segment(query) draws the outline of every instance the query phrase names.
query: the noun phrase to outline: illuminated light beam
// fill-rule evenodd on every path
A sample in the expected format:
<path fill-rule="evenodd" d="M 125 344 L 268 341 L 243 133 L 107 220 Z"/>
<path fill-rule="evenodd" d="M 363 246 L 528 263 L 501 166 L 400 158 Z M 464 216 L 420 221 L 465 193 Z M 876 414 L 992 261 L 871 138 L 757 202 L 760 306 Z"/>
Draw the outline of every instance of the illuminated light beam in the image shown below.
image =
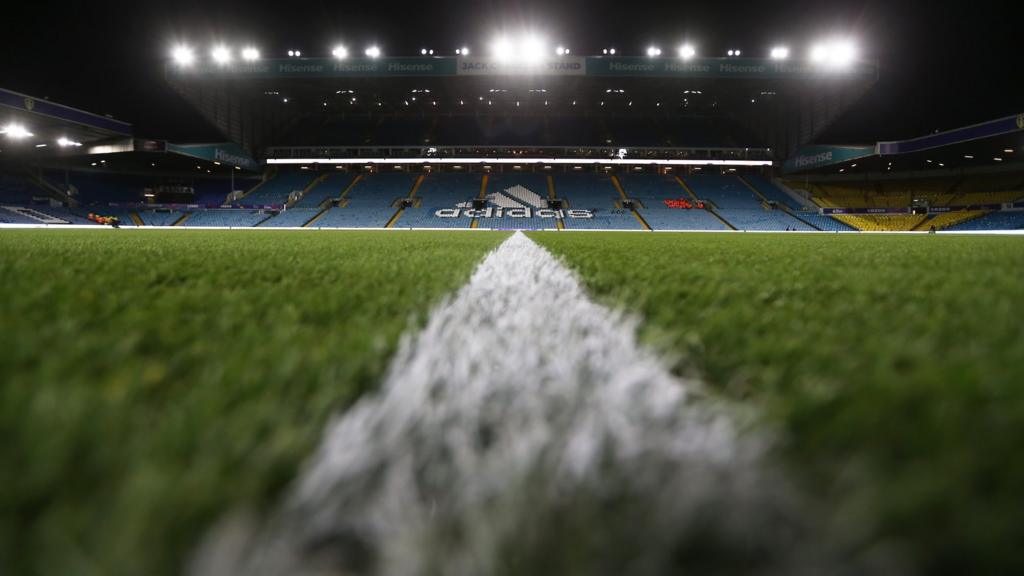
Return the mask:
<path fill-rule="evenodd" d="M 343 165 L 352 164 L 381 164 L 385 165 L 406 164 L 472 164 L 476 163 L 497 164 L 542 164 L 565 165 L 643 165 L 666 166 L 719 166 L 752 167 L 772 166 L 773 162 L 769 160 L 693 160 L 689 159 L 635 160 L 614 158 L 608 159 L 535 158 L 460 157 L 455 158 L 380 158 L 268 158 L 265 162 L 269 165 L 298 165 L 321 164 Z"/>

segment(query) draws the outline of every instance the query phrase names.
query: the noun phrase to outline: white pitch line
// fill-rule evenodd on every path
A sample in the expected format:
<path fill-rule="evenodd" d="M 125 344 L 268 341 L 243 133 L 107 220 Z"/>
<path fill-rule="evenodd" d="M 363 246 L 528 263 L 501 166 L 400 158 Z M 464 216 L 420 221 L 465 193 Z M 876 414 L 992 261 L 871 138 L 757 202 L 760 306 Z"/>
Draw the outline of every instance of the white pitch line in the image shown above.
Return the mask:
<path fill-rule="evenodd" d="M 700 396 L 696 383 L 677 379 L 636 341 L 636 322 L 589 299 L 574 274 L 526 236 L 517 232 L 484 259 L 466 286 L 432 313 L 424 330 L 403 341 L 383 385 L 332 423 L 317 454 L 279 514 L 254 533 L 225 528 L 205 542 L 192 574 L 445 574 L 449 575 L 530 574 L 576 552 L 573 562 L 579 574 L 657 574 L 678 572 L 694 561 L 698 572 L 710 559 L 686 555 L 711 550 L 726 574 L 838 574 L 817 528 L 778 471 L 764 463 L 768 443 L 763 436 L 742 433 L 727 410 Z"/>

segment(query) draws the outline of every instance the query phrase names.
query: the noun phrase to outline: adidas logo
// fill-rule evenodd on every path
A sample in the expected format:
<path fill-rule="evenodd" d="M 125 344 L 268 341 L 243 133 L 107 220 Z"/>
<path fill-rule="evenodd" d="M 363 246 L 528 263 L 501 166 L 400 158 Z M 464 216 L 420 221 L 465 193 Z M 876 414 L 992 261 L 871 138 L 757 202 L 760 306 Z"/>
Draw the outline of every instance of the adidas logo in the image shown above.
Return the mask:
<path fill-rule="evenodd" d="M 533 218 L 574 219 L 578 218 L 587 219 L 594 217 L 592 210 L 557 210 L 549 208 L 547 200 L 531 190 L 521 185 L 516 185 L 504 190 L 489 194 L 484 198 L 488 206 L 484 208 L 474 208 L 474 202 L 470 201 L 458 203 L 455 208 L 440 209 L 435 212 L 435 216 L 441 218 L 455 218 L 462 217 L 487 219 L 507 217 L 512 218 Z"/>

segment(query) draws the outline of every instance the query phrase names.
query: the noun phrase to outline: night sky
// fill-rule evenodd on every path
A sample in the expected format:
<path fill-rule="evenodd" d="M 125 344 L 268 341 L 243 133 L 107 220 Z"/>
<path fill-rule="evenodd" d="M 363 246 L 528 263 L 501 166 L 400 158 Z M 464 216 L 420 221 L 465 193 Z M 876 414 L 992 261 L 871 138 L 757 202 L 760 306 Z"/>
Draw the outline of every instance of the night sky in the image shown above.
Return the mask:
<path fill-rule="evenodd" d="M 294 1 L 260 4 L 238 0 L 135 2 L 25 2 L 5 5 L 0 64 L 0 86 L 116 117 L 135 124 L 138 135 L 180 141 L 210 140 L 218 137 L 189 106 L 164 84 L 162 70 L 171 46 L 183 39 L 205 52 L 214 41 L 257 45 L 265 56 L 281 56 L 290 48 L 301 49 L 306 56 L 326 56 L 337 41 L 357 49 L 376 41 L 387 55 L 414 55 L 425 45 L 447 56 L 464 43 L 480 55 L 497 30 L 529 27 L 571 47 L 577 55 L 596 54 L 605 46 L 614 46 L 623 54 L 640 54 L 650 42 L 669 49 L 688 39 L 696 44 L 702 56 L 723 55 L 728 48 L 742 48 L 747 55 L 762 55 L 772 44 L 787 43 L 799 57 L 815 39 L 837 34 L 858 38 L 863 55 L 880 60 L 882 80 L 821 139 L 838 144 L 904 138 L 1024 111 L 1024 61 L 1021 57 L 1023 23 L 1012 15 L 1009 1 L 948 2 L 915 0 L 712 2 L 665 1 L 661 2 L 580 0 L 442 2 L 362 2 Z"/>

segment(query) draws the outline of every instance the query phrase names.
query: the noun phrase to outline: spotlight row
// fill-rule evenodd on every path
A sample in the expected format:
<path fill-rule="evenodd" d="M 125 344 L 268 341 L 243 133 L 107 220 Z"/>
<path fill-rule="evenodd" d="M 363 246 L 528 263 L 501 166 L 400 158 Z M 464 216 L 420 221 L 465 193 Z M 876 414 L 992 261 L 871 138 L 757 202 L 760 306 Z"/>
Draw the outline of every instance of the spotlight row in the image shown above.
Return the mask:
<path fill-rule="evenodd" d="M 504 38 L 498 38 L 491 46 L 491 55 L 501 60 L 537 61 L 552 53 L 557 56 L 568 56 L 572 50 L 560 44 L 552 50 L 542 39 L 530 36 L 514 42 Z M 842 66 L 851 64 L 858 56 L 857 46 L 850 40 L 839 39 L 823 42 L 812 46 L 809 52 L 809 59 L 815 63 Z M 193 48 L 180 44 L 172 50 L 171 56 L 176 63 L 182 66 L 188 66 L 196 62 L 196 54 Z M 235 57 L 234 51 L 226 45 L 216 45 L 209 52 L 213 62 L 223 65 L 231 63 Z M 259 60 L 262 55 L 256 47 L 246 47 L 237 52 L 242 61 L 251 62 Z M 769 53 L 770 58 L 776 60 L 787 60 L 790 56 L 790 49 L 785 46 L 774 46 Z M 692 44 L 684 44 L 677 49 L 678 56 L 685 60 L 694 58 L 698 52 Z M 332 57 L 343 59 L 349 56 L 349 49 L 341 44 L 331 50 Z M 371 58 L 382 57 L 380 46 L 372 45 L 364 49 L 364 56 Z M 653 58 L 662 56 L 662 48 L 653 45 L 646 48 L 646 55 Z M 464 46 L 455 50 L 455 55 L 468 56 L 471 50 Z M 728 57 L 740 57 L 744 53 L 738 49 L 731 49 L 726 52 Z M 287 50 L 288 57 L 299 58 L 303 56 L 301 50 Z M 602 55 L 617 55 L 616 47 L 602 49 Z M 422 48 L 420 54 L 427 57 L 435 54 L 434 49 Z"/>
<path fill-rule="evenodd" d="M 0 135 L 3 135 L 12 140 L 23 140 L 34 137 L 36 135 L 22 124 L 15 123 L 11 123 L 0 127 Z M 55 141 L 58 146 L 63 147 L 81 147 L 82 143 L 71 140 L 65 137 L 60 137 Z M 36 148 L 44 148 L 48 145 L 45 143 L 36 144 Z"/>

